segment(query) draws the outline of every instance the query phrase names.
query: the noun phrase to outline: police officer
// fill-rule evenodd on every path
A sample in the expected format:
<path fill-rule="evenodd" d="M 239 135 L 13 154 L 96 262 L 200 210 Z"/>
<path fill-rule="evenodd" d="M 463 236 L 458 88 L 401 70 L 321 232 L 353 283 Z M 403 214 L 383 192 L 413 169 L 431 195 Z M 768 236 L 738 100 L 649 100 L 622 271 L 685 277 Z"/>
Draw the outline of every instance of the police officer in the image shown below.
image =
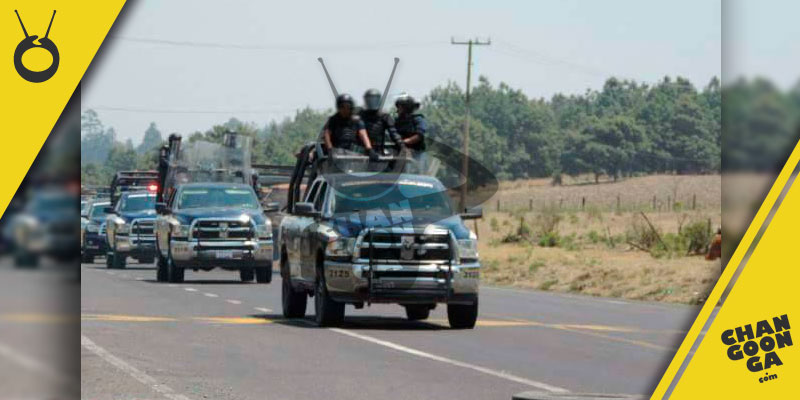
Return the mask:
<path fill-rule="evenodd" d="M 365 126 L 372 146 L 379 154 L 383 154 L 387 132 L 390 138 L 395 144 L 399 152 L 404 145 L 401 138 L 396 131 L 394 120 L 388 113 L 385 113 L 380 110 L 381 94 L 377 89 L 369 89 L 364 94 L 364 108 L 360 111 L 359 115 Z"/>
<path fill-rule="evenodd" d="M 353 114 L 354 102 L 351 96 L 347 94 L 342 94 L 336 97 L 336 103 L 337 113 L 331 116 L 325 124 L 323 136 L 324 143 L 329 152 L 333 149 L 340 149 L 352 151 L 356 151 L 356 146 L 361 145 L 367 150 L 371 160 L 378 160 L 378 154 L 372 147 L 364 123 L 357 114 Z"/>
<path fill-rule="evenodd" d="M 427 123 L 423 115 L 417 112 L 420 105 L 412 96 L 405 94 L 397 98 L 395 104 L 398 114 L 395 124 L 396 129 L 401 138 L 403 144 L 408 148 L 417 152 L 421 152 L 425 150 L 425 136 L 427 129 Z"/>

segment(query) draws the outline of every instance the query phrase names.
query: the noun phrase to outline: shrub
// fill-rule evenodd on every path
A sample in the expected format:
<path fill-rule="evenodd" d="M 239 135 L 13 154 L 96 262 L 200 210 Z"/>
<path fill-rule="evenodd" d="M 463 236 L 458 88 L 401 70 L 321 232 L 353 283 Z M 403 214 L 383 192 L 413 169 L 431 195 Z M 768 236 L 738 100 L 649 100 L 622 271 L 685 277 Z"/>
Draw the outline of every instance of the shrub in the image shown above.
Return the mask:
<path fill-rule="evenodd" d="M 497 232 L 499 229 L 499 224 L 497 219 L 493 216 L 490 220 L 490 227 L 493 232 Z"/>
<path fill-rule="evenodd" d="M 708 245 L 712 239 L 712 232 L 707 221 L 698 220 L 685 225 L 679 233 L 686 245 L 686 250 L 688 254 L 704 254 L 707 250 Z"/>

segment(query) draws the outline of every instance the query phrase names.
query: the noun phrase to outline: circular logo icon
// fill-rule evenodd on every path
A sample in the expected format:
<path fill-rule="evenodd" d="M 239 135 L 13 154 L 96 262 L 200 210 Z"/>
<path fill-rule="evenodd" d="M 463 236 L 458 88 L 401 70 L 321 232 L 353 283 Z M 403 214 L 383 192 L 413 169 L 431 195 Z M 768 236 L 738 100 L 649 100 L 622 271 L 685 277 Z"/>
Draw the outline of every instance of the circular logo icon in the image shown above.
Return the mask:
<path fill-rule="evenodd" d="M 28 35 L 17 10 L 15 10 L 24 34 L 26 36 L 17 46 L 14 55 L 14 61 L 15 69 L 22 78 L 30 82 L 39 83 L 49 80 L 56 72 L 58 68 L 60 59 L 58 48 L 53 41 L 48 38 L 50 30 L 56 11 L 54 10 L 52 17 L 45 36 L 39 40 L 38 35 Z M 22 62 L 22 58 L 25 52 L 34 48 L 41 48 L 49 52 L 52 58 L 52 63 L 47 69 L 40 71 L 34 71 L 27 68 Z M 39 43 L 36 43 L 37 39 Z"/>

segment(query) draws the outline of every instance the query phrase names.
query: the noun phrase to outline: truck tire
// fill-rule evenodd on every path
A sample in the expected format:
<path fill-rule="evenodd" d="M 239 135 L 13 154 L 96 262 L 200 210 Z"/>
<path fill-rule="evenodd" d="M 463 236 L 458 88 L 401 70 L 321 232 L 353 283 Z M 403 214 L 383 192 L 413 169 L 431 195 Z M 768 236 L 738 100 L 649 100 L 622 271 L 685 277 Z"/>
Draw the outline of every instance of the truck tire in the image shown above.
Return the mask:
<path fill-rule="evenodd" d="M 111 268 L 116 269 L 122 269 L 126 268 L 126 256 L 118 253 L 119 252 L 113 251 L 111 257 Z"/>
<path fill-rule="evenodd" d="M 38 256 L 35 254 L 27 252 L 23 250 L 17 250 L 14 256 L 15 266 L 18 268 L 38 268 Z"/>
<path fill-rule="evenodd" d="M 156 278 L 157 282 L 166 282 L 168 279 L 167 265 L 166 261 L 163 257 L 159 255 L 156 267 Z"/>
<path fill-rule="evenodd" d="M 287 277 L 282 279 L 282 302 L 283 316 L 286 318 L 302 318 L 305 316 L 308 296 L 304 291 L 296 291 L 292 286 L 290 278 Z"/>
<path fill-rule="evenodd" d="M 254 277 L 254 269 L 252 268 L 242 268 L 239 270 L 240 276 L 240 278 L 242 282 L 249 282 L 253 281 Z"/>
<path fill-rule="evenodd" d="M 172 258 L 170 254 L 167 260 L 168 281 L 171 283 L 182 283 L 184 280 L 184 269 L 177 266 Z"/>
<path fill-rule="evenodd" d="M 406 311 L 407 319 L 411 321 L 425 320 L 430 316 L 431 306 L 426 304 L 411 304 L 404 306 Z"/>
<path fill-rule="evenodd" d="M 452 329 L 473 329 L 476 323 L 478 312 L 478 301 L 476 300 L 474 304 L 469 305 L 459 304 L 448 304 L 447 307 L 448 320 Z"/>
<path fill-rule="evenodd" d="M 270 263 L 268 267 L 260 268 L 255 268 L 255 278 L 257 283 L 271 283 L 272 279 L 272 264 Z"/>
<path fill-rule="evenodd" d="M 337 302 L 330 298 L 326 287 L 324 274 L 319 270 L 317 277 L 314 293 L 315 305 L 315 318 L 316 324 L 320 327 L 339 326 L 343 322 L 345 311 L 345 304 Z"/>
<path fill-rule="evenodd" d="M 95 256 L 93 255 L 87 254 L 85 253 L 81 255 L 81 263 L 84 264 L 90 264 L 94 263 L 95 259 Z"/>

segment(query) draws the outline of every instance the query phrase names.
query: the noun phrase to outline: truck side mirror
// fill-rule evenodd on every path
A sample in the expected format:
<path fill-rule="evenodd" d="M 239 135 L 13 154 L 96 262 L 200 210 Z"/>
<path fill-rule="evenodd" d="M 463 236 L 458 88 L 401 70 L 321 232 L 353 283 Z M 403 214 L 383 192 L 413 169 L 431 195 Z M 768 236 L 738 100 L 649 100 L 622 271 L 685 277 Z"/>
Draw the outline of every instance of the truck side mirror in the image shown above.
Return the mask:
<path fill-rule="evenodd" d="M 280 203 L 278 202 L 270 202 L 265 204 L 263 208 L 264 212 L 275 212 L 279 211 L 280 207 Z"/>
<path fill-rule="evenodd" d="M 295 204 L 295 212 L 297 215 L 311 217 L 316 217 L 320 215 L 319 211 L 315 210 L 313 203 L 309 202 L 299 202 Z"/>
<path fill-rule="evenodd" d="M 155 205 L 156 212 L 157 214 L 162 215 L 168 215 L 170 212 L 170 210 L 166 204 L 167 203 L 159 202 Z"/>
<path fill-rule="evenodd" d="M 114 207 L 109 206 L 105 206 L 103 210 L 105 214 L 116 214 Z"/>
<path fill-rule="evenodd" d="M 465 212 L 460 214 L 461 219 L 479 219 L 483 218 L 482 207 L 478 206 L 474 207 L 465 209 Z"/>

